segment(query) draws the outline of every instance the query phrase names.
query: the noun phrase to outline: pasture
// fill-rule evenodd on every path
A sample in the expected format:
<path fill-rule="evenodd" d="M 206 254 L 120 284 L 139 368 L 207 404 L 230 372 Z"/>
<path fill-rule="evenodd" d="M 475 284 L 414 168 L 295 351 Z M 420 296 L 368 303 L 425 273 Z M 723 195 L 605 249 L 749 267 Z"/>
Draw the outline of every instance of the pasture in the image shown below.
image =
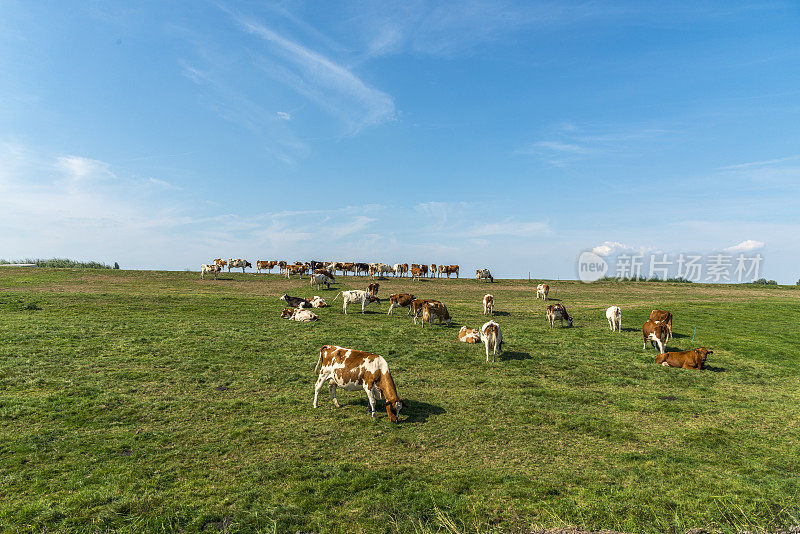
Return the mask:
<path fill-rule="evenodd" d="M 310 289 L 308 279 L 224 272 L 218 281 L 200 279 L 199 273 L 17 268 L 0 271 L 0 531 L 239 532 L 523 532 L 566 525 L 631 532 L 683 532 L 695 526 L 723 532 L 781 528 L 800 523 L 800 361 L 797 326 L 800 322 L 800 290 L 785 287 L 603 282 L 551 282 L 551 300 L 563 303 L 575 320 L 574 328 L 548 328 L 542 300 L 535 300 L 536 280 L 381 280 L 380 299 L 399 291 L 444 301 L 453 317 L 453 327 L 415 328 L 404 308 L 387 317 L 388 301 L 343 315 L 336 291 L 367 288 L 367 278 L 339 277 L 331 290 Z M 318 409 L 311 408 L 319 346 L 329 343 L 371 351 L 387 358 L 400 395 L 408 404 L 395 427 L 385 416 L 369 418 L 365 393 L 338 391 L 342 409 L 335 409 L 325 388 Z M 642 350 L 641 327 L 653 308 L 669 309 L 675 316 L 670 351 L 705 346 L 715 351 L 703 372 L 655 366 L 655 349 Z M 486 364 L 483 346 L 457 342 L 459 326 L 479 327 L 483 322 L 481 298 L 492 292 L 506 350 L 496 364 Z M 321 321 L 306 325 L 279 319 L 285 293 L 295 296 L 322 295 L 333 307 L 315 310 Z M 610 333 L 603 310 L 612 304 L 622 307 L 622 333 Z"/>

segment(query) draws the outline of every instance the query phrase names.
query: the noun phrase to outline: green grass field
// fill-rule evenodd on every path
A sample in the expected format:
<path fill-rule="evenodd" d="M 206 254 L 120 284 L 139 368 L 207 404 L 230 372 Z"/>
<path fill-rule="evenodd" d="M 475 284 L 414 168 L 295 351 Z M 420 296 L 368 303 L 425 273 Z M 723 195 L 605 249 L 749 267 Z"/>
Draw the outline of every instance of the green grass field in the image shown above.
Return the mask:
<path fill-rule="evenodd" d="M 308 280 L 224 273 L 222 281 L 200 280 L 199 273 L 0 268 L 0 529 L 4 531 L 237 532 L 517 532 L 568 525 L 633 532 L 681 532 L 701 525 L 722 532 L 772 529 L 800 524 L 800 353 L 798 346 L 800 291 L 784 286 L 551 282 L 551 297 L 561 301 L 575 318 L 575 327 L 548 329 L 543 301 L 534 299 L 536 281 L 381 280 L 381 298 L 399 290 L 444 301 L 454 318 L 454 327 L 416 328 L 402 310 L 386 317 L 387 302 L 344 317 L 340 306 L 318 310 L 320 322 L 301 324 L 279 319 L 280 295 L 324 296 L 330 303 L 337 291 L 311 291 Z M 385 417 L 370 419 L 365 394 L 339 391 L 341 409 L 334 408 L 325 389 L 318 409 L 311 408 L 319 346 L 330 343 L 371 351 L 387 358 L 401 397 L 408 402 L 396 427 Z M 653 308 L 671 309 L 675 318 L 672 351 L 705 346 L 715 351 L 702 373 L 654 365 L 654 349 L 642 350 L 641 326 Z M 493 293 L 507 351 L 496 364 L 486 364 L 483 346 L 457 342 L 458 327 L 482 325 L 481 298 L 486 291 Z M 610 333 L 603 312 L 609 304 L 623 307 L 623 333 Z M 367 279 L 346 277 L 336 289 L 365 288 Z"/>

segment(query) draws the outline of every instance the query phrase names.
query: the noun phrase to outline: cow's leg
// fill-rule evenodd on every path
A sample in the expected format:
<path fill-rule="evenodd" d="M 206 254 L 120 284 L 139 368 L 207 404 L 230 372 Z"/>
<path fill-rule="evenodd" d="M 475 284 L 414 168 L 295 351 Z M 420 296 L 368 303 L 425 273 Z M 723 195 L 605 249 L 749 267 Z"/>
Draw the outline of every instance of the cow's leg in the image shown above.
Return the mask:
<path fill-rule="evenodd" d="M 344 301 L 343 304 L 343 313 L 346 314 L 347 314 L 346 309 L 347 311 L 347 301 Z"/>
<path fill-rule="evenodd" d="M 375 402 L 374 393 L 373 395 L 372 387 L 367 384 L 364 384 L 364 388 L 366 393 L 370 408 L 370 412 L 372 417 L 376 417 Z"/>
<path fill-rule="evenodd" d="M 320 374 L 317 381 L 315 385 L 315 389 L 313 403 L 313 407 L 316 408 L 318 407 L 318 397 L 319 393 L 324 385 L 325 381 L 325 375 Z"/>
<path fill-rule="evenodd" d="M 340 408 L 336 395 L 336 389 L 337 387 L 335 383 L 331 382 L 329 386 L 329 390 L 331 394 L 332 398 L 332 401 L 335 406 L 335 407 Z"/>
<path fill-rule="evenodd" d="M 387 315 L 392 315 L 392 311 L 394 307 L 394 303 L 392 302 L 390 302 L 390 306 Z"/>

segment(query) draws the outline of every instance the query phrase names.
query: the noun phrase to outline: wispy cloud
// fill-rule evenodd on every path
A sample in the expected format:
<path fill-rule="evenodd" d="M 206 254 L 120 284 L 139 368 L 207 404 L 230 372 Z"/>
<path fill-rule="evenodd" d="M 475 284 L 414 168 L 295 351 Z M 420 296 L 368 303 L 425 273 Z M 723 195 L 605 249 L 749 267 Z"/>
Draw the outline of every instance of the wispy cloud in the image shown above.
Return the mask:
<path fill-rule="evenodd" d="M 722 249 L 727 252 L 746 252 L 750 251 L 757 250 L 764 247 L 765 243 L 760 241 L 754 240 L 745 240 L 735 245 Z"/>
<path fill-rule="evenodd" d="M 279 119 L 286 120 L 291 120 L 292 118 L 291 114 L 287 112 L 284 112 L 280 111 L 276 113 L 276 115 Z"/>

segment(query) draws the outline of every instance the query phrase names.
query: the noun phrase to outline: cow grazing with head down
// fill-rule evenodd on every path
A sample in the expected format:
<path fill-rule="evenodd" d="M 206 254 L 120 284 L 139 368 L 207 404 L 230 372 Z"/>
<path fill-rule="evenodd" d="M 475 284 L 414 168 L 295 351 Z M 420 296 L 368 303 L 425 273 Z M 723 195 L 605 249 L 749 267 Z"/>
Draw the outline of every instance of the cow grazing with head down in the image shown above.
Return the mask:
<path fill-rule="evenodd" d="M 228 259 L 228 271 L 229 273 L 231 268 L 242 268 L 243 274 L 246 267 L 252 268 L 252 264 L 248 261 L 243 259 Z"/>
<path fill-rule="evenodd" d="M 665 366 L 689 369 L 702 370 L 709 354 L 713 354 L 713 352 L 703 347 L 686 351 L 670 352 L 659 354 L 656 358 L 656 363 Z"/>
<path fill-rule="evenodd" d="M 484 315 L 493 315 L 493 308 L 494 304 L 493 295 L 487 293 L 483 298 Z"/>
<path fill-rule="evenodd" d="M 643 335 L 643 349 L 647 349 L 647 342 L 650 341 L 651 345 L 658 348 L 660 354 L 664 352 L 664 347 L 667 341 L 669 333 L 667 326 L 663 323 L 649 320 L 643 325 L 642 331 Z"/>
<path fill-rule="evenodd" d="M 298 297 L 292 297 L 287 294 L 285 294 L 279 299 L 286 302 L 289 306 L 301 308 L 309 308 L 313 307 L 311 303 L 307 299 Z"/>
<path fill-rule="evenodd" d="M 340 292 L 334 299 L 334 301 L 341 296 L 343 301 L 343 313 L 347 315 L 347 305 L 353 303 L 361 303 L 361 314 L 365 313 L 365 309 L 367 305 L 373 302 L 380 304 L 380 299 L 363 290 L 350 290 Z"/>
<path fill-rule="evenodd" d="M 334 282 L 328 275 L 324 274 L 312 274 L 310 278 L 311 278 L 311 284 L 312 288 L 315 285 L 320 286 L 325 285 L 326 289 L 330 289 L 330 284 Z"/>
<path fill-rule="evenodd" d="M 477 343 L 481 341 L 480 335 L 480 331 L 477 329 L 471 329 L 465 326 L 462 326 L 459 332 L 458 337 L 459 341 L 467 343 Z"/>
<path fill-rule="evenodd" d="M 492 283 L 493 283 L 493 277 L 491 274 L 489 269 L 477 269 L 476 272 L 476 280 L 487 279 Z"/>
<path fill-rule="evenodd" d="M 414 319 L 414 324 L 416 324 L 416 318 L 421 316 L 422 314 L 424 304 L 432 303 L 435 304 L 441 304 L 441 302 L 437 300 L 433 299 L 413 299 L 409 306 L 409 313 Z"/>
<path fill-rule="evenodd" d="M 663 323 L 667 327 L 668 331 L 668 339 L 672 339 L 672 315 L 669 311 L 657 310 L 653 310 L 650 315 L 649 320 L 658 323 Z"/>
<path fill-rule="evenodd" d="M 537 299 L 542 298 L 542 299 L 547 301 L 550 288 L 548 284 L 543 284 L 543 283 L 537 285 Z"/>
<path fill-rule="evenodd" d="M 562 304 L 559 303 L 554 305 L 548 305 L 546 311 L 547 319 L 552 329 L 556 320 L 559 320 L 563 329 L 563 321 L 566 320 L 569 327 L 573 327 L 573 318 L 569 316 L 565 308 Z"/>
<path fill-rule="evenodd" d="M 429 302 L 422 305 L 422 325 L 423 329 L 426 322 L 432 325 L 433 324 L 432 320 L 434 316 L 438 318 L 438 325 L 442 325 L 443 319 L 448 327 L 451 323 L 451 318 L 446 306 L 439 302 Z M 416 315 L 414 321 L 416 325 Z"/>
<path fill-rule="evenodd" d="M 486 361 L 489 362 L 490 354 L 492 362 L 496 361 L 496 356 L 502 352 L 502 346 L 503 342 L 502 335 L 499 324 L 492 320 L 486 323 L 480 328 L 481 340 L 484 343 L 486 351 Z"/>
<path fill-rule="evenodd" d="M 397 423 L 399 413 L 403 406 L 403 402 L 398 396 L 394 382 L 385 359 L 380 356 L 366 352 L 337 346 L 325 345 L 320 350 L 319 358 L 315 371 L 318 375 L 314 395 L 313 406 L 317 409 L 319 393 L 327 381 L 334 406 L 340 407 L 336 395 L 336 388 L 341 387 L 348 391 L 356 391 L 362 389 L 366 392 L 372 417 L 376 417 L 375 400 L 383 398 L 386 402 L 385 406 L 390 422 Z"/>
<path fill-rule="evenodd" d="M 390 306 L 387 315 L 392 315 L 393 308 L 400 307 L 410 308 L 411 304 L 415 299 L 415 296 L 410 294 L 392 294 L 389 296 Z"/>
<path fill-rule="evenodd" d="M 214 280 L 217 280 L 218 273 L 221 271 L 221 266 L 217 264 L 210 265 L 208 264 L 202 264 L 201 267 L 201 279 L 204 280 L 205 274 L 209 273 L 213 273 Z"/>
<path fill-rule="evenodd" d="M 620 307 L 616 306 L 611 306 L 606 310 L 605 314 L 612 332 L 616 331 L 621 333 L 621 320 L 622 320 Z"/>

